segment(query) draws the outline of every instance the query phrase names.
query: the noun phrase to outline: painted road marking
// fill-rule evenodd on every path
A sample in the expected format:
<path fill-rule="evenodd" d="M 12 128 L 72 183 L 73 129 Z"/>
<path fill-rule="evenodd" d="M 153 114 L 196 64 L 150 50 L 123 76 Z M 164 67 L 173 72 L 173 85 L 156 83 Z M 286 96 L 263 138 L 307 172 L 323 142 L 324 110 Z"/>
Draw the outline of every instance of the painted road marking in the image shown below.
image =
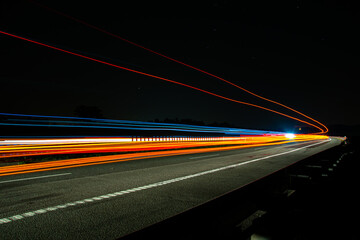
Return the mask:
<path fill-rule="evenodd" d="M 208 155 L 204 156 L 192 157 L 188 159 L 195 159 L 204 158 L 218 156 L 221 154 L 214 154 L 212 155 Z"/>
<path fill-rule="evenodd" d="M 327 140 L 317 143 L 306 146 L 280 153 L 251 160 L 218 168 L 180 177 L 163 181 L 158 182 L 143 186 L 125 190 L 95 197 L 81 200 L 51 207 L 35 210 L 34 211 L 16 215 L 0 219 L 0 225 L 24 219 L 27 217 L 31 217 L 53 211 L 69 207 L 83 204 L 90 203 L 94 201 L 99 201 L 126 194 L 143 190 L 149 189 L 168 184 L 181 181 L 208 174 L 224 170 L 233 168 L 255 162 L 270 158 L 287 154 L 309 147 L 325 143 L 331 140 Z"/>
<path fill-rule="evenodd" d="M 71 173 L 61 173 L 63 174 L 59 174 L 47 175 L 35 177 L 25 178 L 17 179 L 2 181 L 0 181 L 0 184 L 5 183 L 14 182 L 23 181 L 37 179 L 45 178 L 54 177 L 68 175 L 73 174 Z"/>

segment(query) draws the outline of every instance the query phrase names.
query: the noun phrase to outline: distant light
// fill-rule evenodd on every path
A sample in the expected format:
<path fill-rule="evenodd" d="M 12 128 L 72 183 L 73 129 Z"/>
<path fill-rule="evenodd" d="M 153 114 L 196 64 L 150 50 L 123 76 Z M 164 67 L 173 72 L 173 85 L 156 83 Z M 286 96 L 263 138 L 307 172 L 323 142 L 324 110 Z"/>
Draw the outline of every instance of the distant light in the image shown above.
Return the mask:
<path fill-rule="evenodd" d="M 291 139 L 295 138 L 295 134 L 289 133 L 288 133 L 284 135 L 286 136 L 284 137 Z"/>

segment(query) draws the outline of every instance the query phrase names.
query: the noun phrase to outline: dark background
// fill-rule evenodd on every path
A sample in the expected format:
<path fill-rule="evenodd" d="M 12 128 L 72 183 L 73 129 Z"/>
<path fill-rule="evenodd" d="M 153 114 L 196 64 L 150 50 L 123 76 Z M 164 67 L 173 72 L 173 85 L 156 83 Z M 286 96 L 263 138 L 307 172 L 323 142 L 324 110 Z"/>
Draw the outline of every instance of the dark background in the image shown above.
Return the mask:
<path fill-rule="evenodd" d="M 359 11 L 356 5 L 343 1 L 214 1 L 42 1 L 38 2 L 116 34 L 149 48 L 224 78 L 261 95 L 288 105 L 312 117 L 328 126 L 331 134 L 359 135 L 360 120 L 357 79 L 358 52 L 358 33 Z M 0 112 L 68 116 L 77 116 L 82 106 L 98 109 L 102 117 L 115 119 L 138 120 L 191 119 L 207 123 L 224 122 L 242 128 L 291 131 L 304 125 L 268 112 L 224 100 L 173 84 L 103 65 L 10 37 L 0 35 L 0 73 L 1 93 Z M 65 18 L 26 0 L 2 0 L 0 7 L 0 29 L 6 31 L 126 67 L 196 86 L 228 97 L 261 105 L 292 114 L 284 109 L 256 98 L 221 81 L 172 62 Z"/>

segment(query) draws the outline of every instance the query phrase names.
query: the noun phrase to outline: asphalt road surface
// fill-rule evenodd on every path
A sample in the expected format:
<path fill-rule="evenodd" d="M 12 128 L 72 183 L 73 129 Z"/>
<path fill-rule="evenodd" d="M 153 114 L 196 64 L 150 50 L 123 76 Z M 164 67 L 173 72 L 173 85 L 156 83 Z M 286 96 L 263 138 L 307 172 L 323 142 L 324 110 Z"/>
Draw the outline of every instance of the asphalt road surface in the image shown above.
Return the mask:
<path fill-rule="evenodd" d="M 115 239 L 153 224 L 182 212 L 248 184 L 312 155 L 340 144 L 340 140 L 332 138 L 328 140 L 321 140 L 289 144 L 196 154 L 156 158 L 56 170 L 0 177 L 0 239 Z"/>

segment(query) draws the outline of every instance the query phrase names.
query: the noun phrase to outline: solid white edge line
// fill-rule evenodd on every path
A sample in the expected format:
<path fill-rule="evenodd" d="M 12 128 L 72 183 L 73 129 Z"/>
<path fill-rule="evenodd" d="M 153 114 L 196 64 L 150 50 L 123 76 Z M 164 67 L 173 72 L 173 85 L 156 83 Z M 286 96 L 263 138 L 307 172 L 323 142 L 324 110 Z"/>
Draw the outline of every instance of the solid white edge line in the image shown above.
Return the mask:
<path fill-rule="evenodd" d="M 2 181 L 0 181 L 0 184 L 5 183 L 14 182 L 23 181 L 37 179 L 52 177 L 54 177 L 68 175 L 73 174 L 71 173 L 61 173 L 63 174 L 59 174 L 47 175 L 34 177 L 26 178 L 17 179 Z"/>
<path fill-rule="evenodd" d="M 208 155 L 204 156 L 192 157 L 188 159 L 196 159 L 210 157 L 218 156 L 221 154 L 214 154 L 212 155 Z"/>
<path fill-rule="evenodd" d="M 100 201 L 106 199 L 130 193 L 152 188 L 192 178 L 212 173 L 232 168 L 251 163 L 270 158 L 282 155 L 301 150 L 302 149 L 325 143 L 332 140 L 326 140 L 321 142 L 309 145 L 295 149 L 289 151 L 276 154 L 243 162 L 209 170 L 193 174 L 162 181 L 130 189 L 124 190 L 95 197 L 72 202 L 63 204 L 64 205 L 59 205 L 42 209 L 34 210 L 34 211 L 16 215 L 0 219 L 0 225 L 15 221 L 34 216 L 46 213 L 52 211 L 82 204 L 89 203 L 91 199 Z"/>

